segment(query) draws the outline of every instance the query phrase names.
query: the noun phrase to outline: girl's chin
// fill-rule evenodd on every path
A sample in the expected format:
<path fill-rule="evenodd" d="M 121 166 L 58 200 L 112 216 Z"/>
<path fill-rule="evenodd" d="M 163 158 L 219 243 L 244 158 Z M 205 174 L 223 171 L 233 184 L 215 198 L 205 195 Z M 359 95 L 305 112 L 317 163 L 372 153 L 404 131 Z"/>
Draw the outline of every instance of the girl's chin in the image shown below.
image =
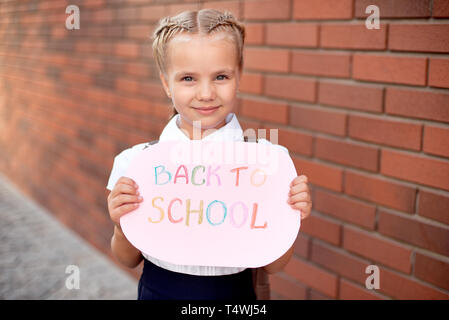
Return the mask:
<path fill-rule="evenodd" d="M 195 114 L 196 112 L 195 111 L 193 115 L 192 116 L 187 118 L 187 123 L 188 123 L 192 126 L 194 126 L 194 122 L 200 122 L 201 128 L 202 130 L 218 128 L 216 127 L 218 126 L 222 126 L 225 122 L 226 115 L 221 113 L 218 113 L 213 115 L 207 116 Z M 182 120 L 186 120 L 186 117 L 181 117 L 185 119 Z"/>

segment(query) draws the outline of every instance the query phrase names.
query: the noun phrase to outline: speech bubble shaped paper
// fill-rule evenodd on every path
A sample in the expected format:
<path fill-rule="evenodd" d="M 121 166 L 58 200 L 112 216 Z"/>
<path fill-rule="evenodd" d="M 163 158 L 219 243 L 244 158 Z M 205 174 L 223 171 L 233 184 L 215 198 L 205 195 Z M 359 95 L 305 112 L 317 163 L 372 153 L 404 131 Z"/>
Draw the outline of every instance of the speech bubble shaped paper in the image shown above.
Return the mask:
<path fill-rule="evenodd" d="M 120 221 L 123 232 L 129 241 L 137 248 L 148 255 L 174 264 L 233 267 L 250 267 L 255 268 L 269 264 L 282 256 L 293 244 L 300 228 L 300 212 L 291 208 L 287 201 L 291 182 L 297 175 L 293 162 L 287 153 L 275 145 L 234 141 L 219 142 L 213 141 L 192 140 L 187 142 L 169 141 L 160 142 L 141 151 L 131 162 L 126 175 L 137 183 L 143 200 L 138 208 L 121 217 Z"/>

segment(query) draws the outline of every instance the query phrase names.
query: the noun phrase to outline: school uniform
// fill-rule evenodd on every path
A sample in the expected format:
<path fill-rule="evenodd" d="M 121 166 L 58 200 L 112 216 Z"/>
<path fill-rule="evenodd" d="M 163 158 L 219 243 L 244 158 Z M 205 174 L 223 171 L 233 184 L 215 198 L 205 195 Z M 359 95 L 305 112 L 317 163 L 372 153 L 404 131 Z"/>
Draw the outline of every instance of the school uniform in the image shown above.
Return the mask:
<path fill-rule="evenodd" d="M 196 266 L 178 265 L 163 261 L 142 252 L 144 259 L 144 266 L 142 275 L 139 282 L 138 291 L 138 299 L 149 299 L 153 300 L 164 299 L 226 299 L 255 300 L 255 295 L 252 280 L 252 273 L 250 268 L 236 267 Z M 106 189 L 112 190 L 119 177 L 124 176 L 130 162 L 145 148 L 151 148 L 150 143 L 141 143 L 123 151 L 114 158 L 114 163 Z M 226 118 L 226 124 L 219 129 L 203 138 L 204 141 L 244 141 L 243 131 L 235 114 L 230 112 Z M 167 124 L 159 137 L 159 141 L 187 141 L 191 140 L 181 131 L 178 125 L 180 115 L 176 114 Z M 258 139 L 259 143 L 272 143 L 265 139 Z M 288 154 L 288 150 L 284 146 L 276 145 L 284 151 Z"/>

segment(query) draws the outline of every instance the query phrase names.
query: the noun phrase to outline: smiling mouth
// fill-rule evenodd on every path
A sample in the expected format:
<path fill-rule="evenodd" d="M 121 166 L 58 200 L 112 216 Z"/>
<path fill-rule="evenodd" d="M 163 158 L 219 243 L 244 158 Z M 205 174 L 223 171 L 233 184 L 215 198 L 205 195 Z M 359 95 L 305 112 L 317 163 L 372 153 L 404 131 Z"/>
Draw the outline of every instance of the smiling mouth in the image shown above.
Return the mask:
<path fill-rule="evenodd" d="M 194 106 L 194 109 L 201 110 L 209 110 L 218 108 L 220 106 L 210 106 L 212 107 L 208 107 L 196 108 Z"/>

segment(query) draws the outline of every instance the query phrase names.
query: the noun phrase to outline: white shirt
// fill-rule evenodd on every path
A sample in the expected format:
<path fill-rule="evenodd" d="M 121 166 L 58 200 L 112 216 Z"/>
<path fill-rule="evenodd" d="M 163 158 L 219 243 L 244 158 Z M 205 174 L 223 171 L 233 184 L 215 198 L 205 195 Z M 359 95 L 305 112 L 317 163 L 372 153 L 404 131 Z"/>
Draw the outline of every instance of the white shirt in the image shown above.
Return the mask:
<path fill-rule="evenodd" d="M 161 267 L 171 271 L 195 275 L 207 275 L 207 276 L 232 274 L 240 272 L 247 268 L 241 267 L 227 267 L 205 266 L 178 265 L 157 259 L 143 252 L 142 255 L 148 260 Z M 131 160 L 149 144 L 147 143 L 142 143 L 134 146 L 123 151 L 115 157 L 112 169 L 106 189 L 112 190 L 119 178 L 124 175 Z M 235 114 L 230 112 L 226 118 L 226 124 L 222 127 L 203 138 L 204 141 L 244 141 L 243 135 L 243 131 Z M 163 130 L 158 141 L 187 141 L 191 140 L 181 131 L 177 124 L 179 116 L 181 115 L 177 114 L 170 120 Z M 258 143 L 266 143 L 271 144 L 271 142 L 265 139 L 258 139 Z M 288 150 L 284 146 L 276 145 L 278 146 L 288 154 Z"/>

